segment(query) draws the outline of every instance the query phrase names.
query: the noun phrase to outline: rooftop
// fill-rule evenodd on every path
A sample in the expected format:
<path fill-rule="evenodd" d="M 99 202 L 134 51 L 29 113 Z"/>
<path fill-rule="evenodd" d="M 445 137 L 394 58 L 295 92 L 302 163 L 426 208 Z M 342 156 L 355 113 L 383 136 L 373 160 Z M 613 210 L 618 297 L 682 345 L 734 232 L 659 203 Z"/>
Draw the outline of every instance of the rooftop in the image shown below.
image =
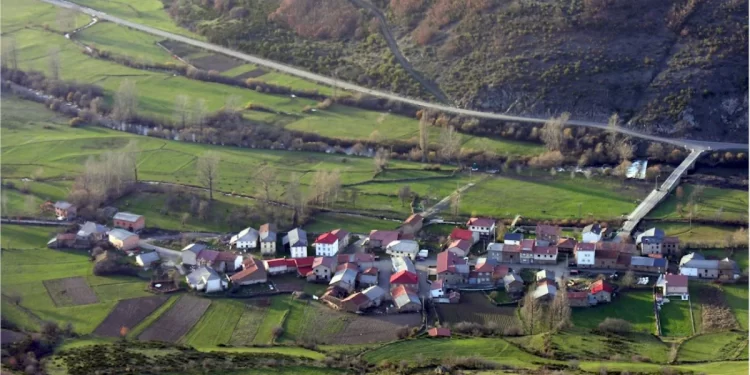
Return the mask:
<path fill-rule="evenodd" d="M 126 212 L 119 212 L 114 215 L 113 219 L 116 220 L 120 220 L 129 222 L 133 222 L 133 223 L 139 220 L 142 216 L 137 214 Z"/>
<path fill-rule="evenodd" d="M 122 229 L 117 228 L 110 231 L 109 232 L 109 236 L 119 240 L 124 240 L 132 236 L 137 236 L 137 235 L 133 233 L 123 229 Z"/>
<path fill-rule="evenodd" d="M 491 228 L 494 224 L 495 226 L 495 220 L 494 220 L 490 218 L 481 218 L 473 217 L 468 220 L 466 225 L 469 226 L 475 226 L 480 227 Z"/>

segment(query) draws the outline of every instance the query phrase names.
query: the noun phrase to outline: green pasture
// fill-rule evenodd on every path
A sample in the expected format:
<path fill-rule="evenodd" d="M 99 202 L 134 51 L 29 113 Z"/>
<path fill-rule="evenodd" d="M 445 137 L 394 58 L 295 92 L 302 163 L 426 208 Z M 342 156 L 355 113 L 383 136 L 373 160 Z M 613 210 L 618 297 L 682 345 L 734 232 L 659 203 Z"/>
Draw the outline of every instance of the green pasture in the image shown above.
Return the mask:
<path fill-rule="evenodd" d="M 706 219 L 748 223 L 748 190 L 723 189 L 705 186 L 703 192 L 694 197 L 696 207 L 693 219 Z M 678 198 L 676 190 L 671 193 L 666 200 L 655 208 L 648 216 L 649 218 L 666 220 L 671 219 L 689 219 L 689 205 L 696 185 L 684 184 L 682 198 Z M 682 215 L 678 211 L 678 205 L 682 205 Z"/>
<path fill-rule="evenodd" d="M 662 335 L 669 337 L 687 337 L 693 335 L 693 328 L 688 301 L 683 301 L 678 299 L 672 298 L 669 303 L 663 304 L 659 313 L 659 316 L 662 329 Z M 699 312 L 696 308 L 696 313 Z"/>
<path fill-rule="evenodd" d="M 653 297 L 650 291 L 631 291 L 614 296 L 611 303 L 605 303 L 588 308 L 573 309 L 573 322 L 576 327 L 587 328 L 596 328 L 603 321 L 607 318 L 611 318 L 624 319 L 632 324 L 634 331 L 646 333 L 655 333 L 656 328 L 653 307 Z"/>
<path fill-rule="evenodd" d="M 170 63 L 183 64 L 178 60 L 174 59 L 170 53 L 156 44 L 161 38 L 109 22 L 101 22 L 76 34 L 75 39 L 81 42 L 95 47 L 100 50 L 104 50 L 116 55 L 126 56 L 139 61 L 154 63 Z"/>
<path fill-rule="evenodd" d="M 679 348 L 678 359 L 681 362 L 702 362 L 722 360 L 735 360 L 748 358 L 748 336 L 746 332 L 731 332 L 723 332 L 699 335 L 691 338 L 681 343 Z"/>

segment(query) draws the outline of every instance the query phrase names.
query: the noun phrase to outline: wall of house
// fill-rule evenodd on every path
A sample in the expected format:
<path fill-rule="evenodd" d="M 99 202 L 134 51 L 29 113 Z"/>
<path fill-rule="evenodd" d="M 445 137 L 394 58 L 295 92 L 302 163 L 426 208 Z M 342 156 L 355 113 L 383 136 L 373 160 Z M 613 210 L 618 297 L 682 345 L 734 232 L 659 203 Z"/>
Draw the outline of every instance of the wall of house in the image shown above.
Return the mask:
<path fill-rule="evenodd" d="M 641 250 L 642 254 L 646 255 L 649 254 L 661 254 L 661 244 L 653 243 L 649 243 L 651 244 L 641 244 Z"/>
<path fill-rule="evenodd" d="M 337 254 L 338 252 L 338 241 L 334 242 L 336 243 L 330 244 L 317 243 L 315 244 L 316 252 L 316 256 L 332 256 Z"/>
<path fill-rule="evenodd" d="M 601 238 L 601 236 L 591 232 L 587 232 L 582 235 L 582 242 L 585 243 L 594 243 L 598 242 Z"/>
<path fill-rule="evenodd" d="M 444 273 L 438 274 L 437 277 L 440 280 L 444 280 L 446 284 L 447 283 L 450 284 L 465 283 L 467 278 L 463 275 L 455 273 L 446 272 Z"/>
<path fill-rule="evenodd" d="M 587 266 L 591 266 L 595 264 L 595 259 L 594 252 L 586 251 L 579 251 L 575 253 L 576 261 L 578 265 Z"/>
<path fill-rule="evenodd" d="M 275 252 L 276 243 L 274 242 L 261 242 L 261 253 L 264 254 L 274 254 Z"/>
<path fill-rule="evenodd" d="M 297 247 L 291 247 L 290 249 L 292 258 L 302 258 L 307 257 L 307 247 L 305 246 L 301 246 Z"/>
<path fill-rule="evenodd" d="M 252 249 L 256 247 L 256 241 L 237 241 L 235 245 L 236 248 L 241 249 Z"/>
<path fill-rule="evenodd" d="M 206 284 L 206 292 L 208 293 L 213 292 L 217 292 L 222 290 L 221 281 L 222 280 L 209 280 Z"/>

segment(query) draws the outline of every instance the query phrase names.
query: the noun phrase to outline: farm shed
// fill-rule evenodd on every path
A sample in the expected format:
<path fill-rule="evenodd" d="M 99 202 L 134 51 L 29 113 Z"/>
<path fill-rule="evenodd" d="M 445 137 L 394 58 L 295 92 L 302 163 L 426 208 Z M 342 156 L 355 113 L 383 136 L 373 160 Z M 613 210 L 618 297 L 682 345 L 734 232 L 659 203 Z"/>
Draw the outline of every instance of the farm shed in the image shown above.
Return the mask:
<path fill-rule="evenodd" d="M 202 266 L 197 269 L 186 276 L 186 280 L 189 286 L 193 289 L 208 293 L 220 291 L 226 286 L 225 282 L 221 280 L 220 276 L 211 267 Z"/>
<path fill-rule="evenodd" d="M 116 248 L 120 250 L 130 250 L 138 247 L 139 241 L 139 236 L 129 231 L 117 228 L 110 231 L 109 234 L 109 242 Z"/>
<path fill-rule="evenodd" d="M 146 269 L 150 268 L 153 263 L 159 261 L 160 257 L 158 253 L 154 251 L 154 252 L 145 253 L 139 254 L 136 258 L 136 263 L 140 266 Z"/>
<path fill-rule="evenodd" d="M 145 227 L 145 218 L 144 216 L 127 212 L 117 212 L 113 217 L 113 226 L 117 228 L 121 228 L 126 229 L 130 231 L 135 232 L 139 231 Z"/>

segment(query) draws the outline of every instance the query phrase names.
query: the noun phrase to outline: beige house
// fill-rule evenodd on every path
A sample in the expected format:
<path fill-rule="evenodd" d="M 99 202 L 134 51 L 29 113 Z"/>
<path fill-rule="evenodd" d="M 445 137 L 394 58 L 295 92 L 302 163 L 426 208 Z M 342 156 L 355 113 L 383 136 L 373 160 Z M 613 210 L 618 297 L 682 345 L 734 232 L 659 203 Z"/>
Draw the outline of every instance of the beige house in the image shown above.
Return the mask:
<path fill-rule="evenodd" d="M 139 241 L 139 237 L 137 234 L 127 231 L 123 229 L 116 228 L 109 232 L 109 241 L 116 249 L 123 250 L 130 250 L 138 247 Z"/>

